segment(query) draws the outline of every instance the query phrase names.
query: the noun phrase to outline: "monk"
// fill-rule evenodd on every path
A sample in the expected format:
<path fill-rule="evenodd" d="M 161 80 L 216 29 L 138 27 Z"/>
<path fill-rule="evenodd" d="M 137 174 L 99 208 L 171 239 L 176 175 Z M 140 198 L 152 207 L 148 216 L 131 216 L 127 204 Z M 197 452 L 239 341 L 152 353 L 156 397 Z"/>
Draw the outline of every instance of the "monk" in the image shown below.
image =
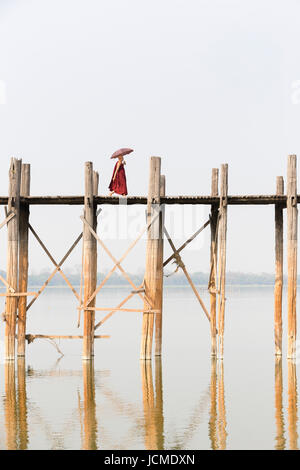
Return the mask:
<path fill-rule="evenodd" d="M 129 193 L 127 191 L 126 176 L 124 166 L 126 163 L 122 154 L 118 156 L 118 160 L 115 165 L 111 181 L 109 186 L 110 192 L 109 196 L 111 196 L 115 193 L 125 196 Z"/>

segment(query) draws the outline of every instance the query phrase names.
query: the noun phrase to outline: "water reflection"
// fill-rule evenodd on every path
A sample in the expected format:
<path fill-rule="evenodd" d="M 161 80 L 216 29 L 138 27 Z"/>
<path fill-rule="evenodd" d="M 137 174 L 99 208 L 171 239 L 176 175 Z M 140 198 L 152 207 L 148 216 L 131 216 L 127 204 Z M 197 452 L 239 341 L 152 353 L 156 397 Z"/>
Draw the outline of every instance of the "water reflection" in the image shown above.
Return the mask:
<path fill-rule="evenodd" d="M 209 407 L 208 434 L 211 450 L 223 450 L 227 448 L 228 434 L 224 382 L 224 362 L 213 358 L 211 362 L 211 372 L 209 388 L 194 405 L 191 412 L 186 418 L 187 423 L 177 435 L 175 428 L 167 431 L 164 413 L 163 376 L 161 359 L 156 357 L 155 361 L 144 361 L 140 363 L 141 382 L 139 390 L 142 394 L 142 400 L 130 403 L 124 397 L 120 390 L 113 390 L 107 380 L 110 376 L 110 370 L 95 372 L 93 362 L 84 362 L 80 371 L 57 369 L 58 365 L 49 370 L 35 370 L 25 367 L 25 359 L 18 359 L 16 366 L 12 363 L 6 363 L 4 367 L 4 381 L 5 393 L 3 401 L 5 440 L 5 448 L 11 450 L 20 449 L 24 450 L 35 445 L 34 436 L 39 435 L 38 444 L 51 448 L 78 448 L 89 450 L 100 448 L 119 449 L 129 449 L 141 444 L 146 450 L 162 450 L 166 448 L 188 449 L 192 446 L 192 439 L 205 421 L 204 417 Z M 275 394 L 275 450 L 293 449 L 298 449 L 298 417 L 296 364 L 292 361 L 283 362 L 287 370 L 287 387 L 283 386 L 283 371 L 282 358 L 276 357 L 275 362 L 274 390 Z M 32 396 L 32 384 L 38 381 L 41 387 L 45 385 L 44 377 L 48 382 L 47 387 L 53 386 L 60 397 L 59 383 L 64 387 L 69 379 L 73 381 L 71 391 L 75 392 L 75 401 L 64 409 L 66 416 L 61 418 L 62 430 L 57 429 L 57 416 L 50 416 L 43 400 Z M 109 429 L 114 411 L 117 415 L 117 422 L 114 417 L 114 427 L 125 417 L 126 426 L 130 426 L 125 435 L 118 437 L 115 433 L 115 428 Z M 31 382 L 30 388 L 26 389 L 26 382 L 29 378 Z M 106 425 L 104 420 L 98 416 L 105 416 L 108 420 Z M 169 448 L 166 443 L 166 431 L 168 436 Z M 30 390 L 30 402 L 27 398 Z M 141 437 L 143 442 L 137 441 Z"/>
<path fill-rule="evenodd" d="M 285 450 L 286 440 L 284 436 L 285 431 L 284 426 L 283 401 L 283 389 L 282 366 L 282 358 L 278 356 L 275 356 L 275 415 L 276 427 L 275 450 Z"/>
<path fill-rule="evenodd" d="M 209 425 L 209 435 L 211 443 L 211 448 L 214 450 L 226 450 L 226 445 L 227 434 L 226 427 L 227 424 L 226 419 L 225 394 L 224 385 L 224 364 L 223 360 L 219 361 L 215 358 L 211 358 L 211 376 L 210 391 L 211 401 Z"/>
<path fill-rule="evenodd" d="M 298 420 L 297 415 L 297 387 L 296 366 L 295 362 L 291 360 L 288 360 L 288 419 L 289 427 L 288 425 L 289 435 L 289 450 L 298 450 L 298 441 L 297 422 Z"/>
<path fill-rule="evenodd" d="M 143 397 L 144 420 L 145 436 L 145 449 L 150 450 L 164 450 L 164 427 L 163 404 L 162 373 L 161 357 L 156 357 L 155 362 L 155 393 L 154 391 L 152 373 L 152 361 L 142 361 L 140 366 L 141 370 L 142 391 Z"/>
<path fill-rule="evenodd" d="M 95 384 L 94 361 L 83 361 L 83 379 L 84 401 L 83 409 L 84 409 L 83 441 L 82 448 L 85 450 L 97 450 L 97 424 L 96 413 L 95 390 Z"/>

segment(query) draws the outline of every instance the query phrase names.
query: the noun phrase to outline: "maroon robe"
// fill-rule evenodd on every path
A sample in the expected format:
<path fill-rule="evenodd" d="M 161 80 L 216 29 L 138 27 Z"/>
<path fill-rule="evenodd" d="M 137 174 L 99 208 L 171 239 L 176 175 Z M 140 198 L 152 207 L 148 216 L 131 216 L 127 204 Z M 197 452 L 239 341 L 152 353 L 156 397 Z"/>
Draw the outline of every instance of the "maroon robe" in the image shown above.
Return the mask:
<path fill-rule="evenodd" d="M 113 179 L 116 169 L 118 162 L 116 162 L 114 169 L 112 178 L 109 187 L 110 190 L 113 191 L 118 194 L 126 196 L 128 194 L 127 190 L 126 177 L 125 171 L 123 163 L 119 166 L 117 173 L 114 180 Z"/>

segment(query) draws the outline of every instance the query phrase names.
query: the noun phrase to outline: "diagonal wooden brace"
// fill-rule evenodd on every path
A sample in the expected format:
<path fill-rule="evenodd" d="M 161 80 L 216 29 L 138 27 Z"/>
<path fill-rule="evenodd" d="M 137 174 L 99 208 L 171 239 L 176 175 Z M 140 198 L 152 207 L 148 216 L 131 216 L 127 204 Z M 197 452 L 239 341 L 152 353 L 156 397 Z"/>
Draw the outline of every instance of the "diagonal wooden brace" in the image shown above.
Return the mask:
<path fill-rule="evenodd" d="M 174 253 L 175 258 L 179 260 L 179 265 L 182 269 L 199 302 L 205 314 L 209 321 L 210 321 L 210 316 L 194 284 L 189 274 L 188 273 L 179 253 L 178 252 L 166 228 L 164 226 L 164 232 L 172 249 Z"/>
<path fill-rule="evenodd" d="M 176 250 L 178 254 L 191 242 L 210 224 L 210 218 L 206 223 L 197 230 L 189 239 Z M 176 256 L 174 252 L 165 262 L 164 260 L 163 267 L 164 267 Z"/>
<path fill-rule="evenodd" d="M 137 238 L 130 246 L 121 258 L 118 260 L 113 256 L 104 243 L 93 229 L 88 223 L 83 216 L 80 217 L 82 221 L 86 224 L 90 231 L 97 241 L 102 247 L 106 252 L 110 258 L 114 261 L 115 265 L 107 275 L 100 285 L 97 288 L 87 302 L 86 305 L 87 307 L 93 299 L 97 294 L 111 275 L 117 267 L 125 278 L 135 290 L 139 290 L 132 281 L 129 276 L 122 267 L 121 263 L 136 244 L 142 236 L 145 231 L 148 230 L 151 225 L 157 217 L 159 217 L 158 213 L 146 226 L 141 232 Z M 149 308 L 152 309 L 151 303 L 147 297 L 142 295 L 140 292 L 136 292 L 144 302 L 144 299 L 147 303 Z M 83 306 L 80 307 L 84 308 Z"/>

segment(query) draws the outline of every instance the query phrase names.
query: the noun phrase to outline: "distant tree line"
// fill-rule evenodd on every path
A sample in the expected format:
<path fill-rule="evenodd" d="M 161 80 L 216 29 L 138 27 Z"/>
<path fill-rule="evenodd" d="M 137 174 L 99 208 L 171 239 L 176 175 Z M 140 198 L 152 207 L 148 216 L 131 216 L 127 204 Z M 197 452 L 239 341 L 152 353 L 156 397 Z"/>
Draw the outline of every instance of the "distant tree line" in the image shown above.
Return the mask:
<path fill-rule="evenodd" d="M 275 280 L 274 274 L 264 273 L 257 274 L 238 272 L 228 272 L 226 275 L 226 281 L 227 285 L 273 285 Z M 164 284 L 171 286 L 179 286 L 189 285 L 183 273 L 178 272 L 169 276 L 167 272 L 164 278 Z M 50 275 L 50 271 L 44 271 L 38 274 L 29 274 L 29 286 L 41 286 Z M 115 272 L 111 276 L 107 282 L 106 286 L 112 286 L 129 285 L 122 275 Z M 191 273 L 192 280 L 197 285 L 207 285 L 209 274 L 201 272 Z M 67 284 L 58 272 L 50 282 L 48 286 L 63 286 Z M 71 273 L 66 271 L 66 274 L 71 283 L 76 286 L 80 285 L 80 273 Z M 142 274 L 130 274 L 131 278 L 136 285 L 138 285 L 142 282 L 143 276 Z M 107 273 L 98 273 L 98 283 L 105 277 Z M 0 274 L 4 277 L 6 277 L 6 273 L 0 270 Z M 300 276 L 298 279 L 298 284 L 300 284 Z"/>

